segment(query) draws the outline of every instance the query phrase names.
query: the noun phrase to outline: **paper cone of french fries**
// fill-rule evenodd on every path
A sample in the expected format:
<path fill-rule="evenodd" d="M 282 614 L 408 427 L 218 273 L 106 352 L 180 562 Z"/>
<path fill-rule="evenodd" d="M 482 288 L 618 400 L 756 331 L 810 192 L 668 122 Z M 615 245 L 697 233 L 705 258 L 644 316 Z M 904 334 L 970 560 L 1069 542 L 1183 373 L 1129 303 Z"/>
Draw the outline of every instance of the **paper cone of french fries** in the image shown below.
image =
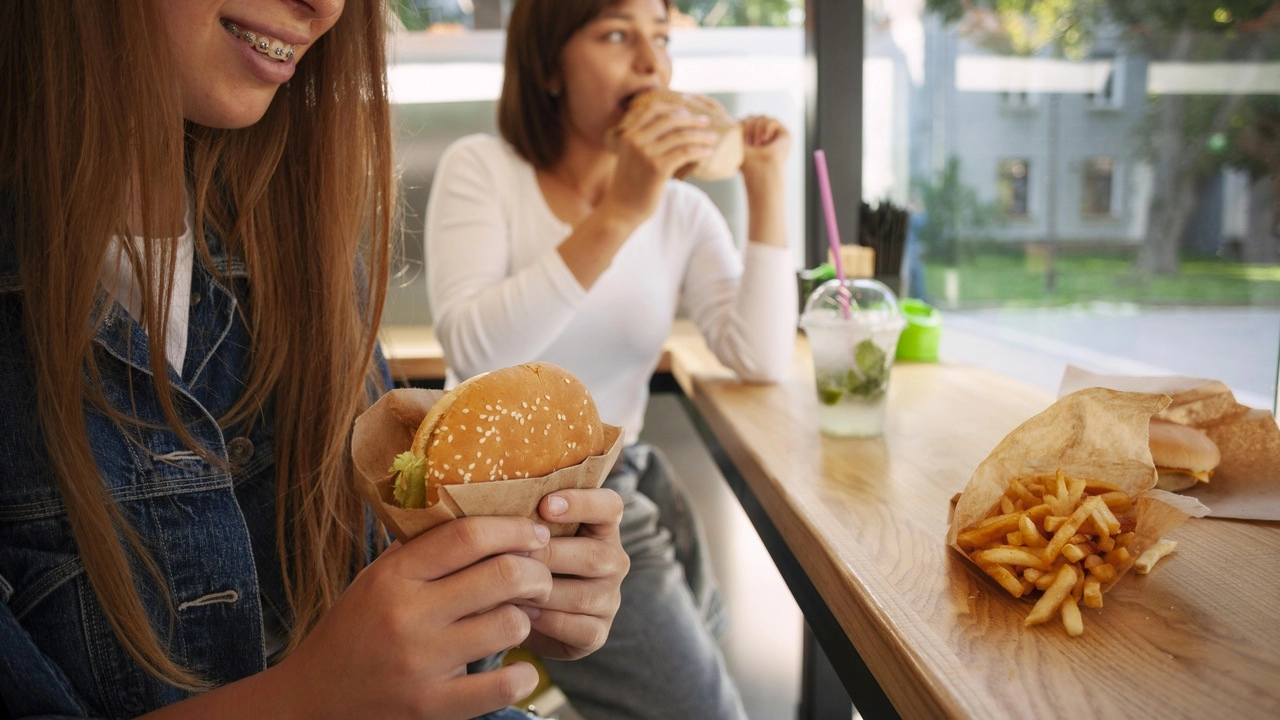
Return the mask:
<path fill-rule="evenodd" d="M 590 457 L 578 465 L 562 469 L 545 476 L 510 480 L 440 486 L 440 501 L 426 509 L 404 509 L 394 501 L 392 485 L 395 473 L 389 470 L 396 455 L 410 448 L 415 432 L 428 411 L 446 392 L 404 387 L 388 392 L 357 419 L 353 430 L 352 453 L 356 471 L 356 484 L 362 496 L 397 539 L 404 542 L 446 521 L 465 516 L 495 515 L 528 517 L 549 527 L 554 536 L 573 535 L 577 530 L 577 524 L 546 523 L 538 514 L 538 504 L 544 496 L 556 490 L 600 487 L 616 460 L 622 447 L 621 428 L 607 424 L 603 425 L 609 449 L 603 454 Z"/>
<path fill-rule="evenodd" d="M 1148 439 L 1149 418 L 1164 409 L 1171 400 L 1164 394 L 1124 392 L 1094 387 L 1068 394 L 1009 433 L 977 467 L 955 505 L 947 540 L 951 547 L 976 564 L 957 540 L 958 535 L 981 522 L 1001 513 L 1000 503 L 1015 478 L 1053 477 L 1060 471 L 1067 477 L 1100 481 L 1115 486 L 1132 498 L 1137 517 L 1127 554 L 1132 557 L 1116 565 L 1116 576 L 1101 585 L 1105 591 L 1129 570 L 1138 556 L 1167 532 L 1191 517 L 1202 517 L 1208 510 L 1195 499 L 1155 489 L 1156 471 L 1151 458 Z"/>

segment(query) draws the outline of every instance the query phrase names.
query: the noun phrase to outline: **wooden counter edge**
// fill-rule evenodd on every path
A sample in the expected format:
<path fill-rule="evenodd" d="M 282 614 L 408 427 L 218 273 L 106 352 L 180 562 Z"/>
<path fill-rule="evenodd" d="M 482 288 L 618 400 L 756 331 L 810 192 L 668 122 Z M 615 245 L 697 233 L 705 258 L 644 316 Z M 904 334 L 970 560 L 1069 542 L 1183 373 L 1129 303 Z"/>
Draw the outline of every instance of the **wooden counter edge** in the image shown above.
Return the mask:
<path fill-rule="evenodd" d="M 443 350 L 430 325 L 414 324 L 385 325 L 379 335 L 392 378 L 397 381 L 444 382 L 447 366 L 444 359 Z M 691 373 L 706 368 L 720 367 L 691 322 L 687 320 L 677 320 L 667 341 L 655 372 L 660 373 L 672 373 L 685 391 L 690 390 L 689 381 Z"/>

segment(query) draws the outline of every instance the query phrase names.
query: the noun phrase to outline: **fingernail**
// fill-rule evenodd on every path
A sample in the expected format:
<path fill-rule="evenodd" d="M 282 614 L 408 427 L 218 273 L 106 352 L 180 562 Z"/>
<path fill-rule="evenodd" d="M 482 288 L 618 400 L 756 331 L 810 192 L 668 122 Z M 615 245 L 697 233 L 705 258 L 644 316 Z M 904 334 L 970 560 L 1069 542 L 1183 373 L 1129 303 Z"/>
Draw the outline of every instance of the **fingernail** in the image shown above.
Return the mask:
<path fill-rule="evenodd" d="M 550 537 L 550 530 L 544 525 L 535 523 L 535 536 L 540 543 L 546 543 Z"/>
<path fill-rule="evenodd" d="M 530 606 L 518 605 L 519 608 L 532 620 L 536 620 L 540 617 L 542 610 L 539 608 Z"/>
<path fill-rule="evenodd" d="M 552 515 L 560 515 L 567 511 L 568 507 L 567 500 L 560 496 L 552 496 L 549 500 L 548 506 Z"/>

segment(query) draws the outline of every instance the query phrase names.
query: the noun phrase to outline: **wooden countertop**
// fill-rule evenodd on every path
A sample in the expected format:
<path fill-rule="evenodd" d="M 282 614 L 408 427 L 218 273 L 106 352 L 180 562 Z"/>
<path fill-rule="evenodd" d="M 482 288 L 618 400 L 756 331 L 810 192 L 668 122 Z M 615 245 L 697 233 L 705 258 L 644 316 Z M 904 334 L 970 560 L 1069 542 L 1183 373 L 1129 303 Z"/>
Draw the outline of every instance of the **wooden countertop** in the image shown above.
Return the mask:
<path fill-rule="evenodd" d="M 808 348 L 801 337 L 789 379 L 776 386 L 749 386 L 710 366 L 688 338 L 674 344 L 673 368 L 690 398 L 889 699 L 902 717 L 1162 717 L 1280 717 L 1280 524 L 1193 519 L 1167 536 L 1180 544 L 1150 575 L 1129 574 L 1105 596 L 1102 610 L 1084 609 L 1085 634 L 1073 640 L 1055 622 L 1028 629 L 1022 624 L 1032 602 L 1014 599 L 946 545 L 949 501 L 1003 436 L 1054 401 L 1046 392 L 978 368 L 949 364 L 900 364 L 893 369 L 886 433 L 872 440 L 826 438 L 819 433 Z"/>
<path fill-rule="evenodd" d="M 1022 622 L 1032 603 L 1014 599 L 945 545 L 949 499 L 963 488 L 973 470 L 1006 433 L 1053 402 L 1049 393 L 982 369 L 954 364 L 899 364 L 893 371 L 887 427 L 882 439 L 832 439 L 819 434 L 808 349 L 800 337 L 789 377 L 778 385 L 744 385 L 716 362 L 695 330 L 682 321 L 668 340 L 664 361 L 717 444 L 792 555 L 841 630 L 822 640 L 849 644 L 902 717 L 1136 717 L 1280 717 L 1280 524 L 1194 518 L 1168 535 L 1180 546 L 1148 576 L 1129 574 L 1106 595 L 1102 610 L 1084 609 L 1085 635 L 1070 639 L 1056 622 L 1028 629 Z M 405 376 L 443 377 L 438 343 L 424 329 L 388 328 L 383 343 L 394 368 Z M 856 704 L 860 693 L 845 680 Z"/>

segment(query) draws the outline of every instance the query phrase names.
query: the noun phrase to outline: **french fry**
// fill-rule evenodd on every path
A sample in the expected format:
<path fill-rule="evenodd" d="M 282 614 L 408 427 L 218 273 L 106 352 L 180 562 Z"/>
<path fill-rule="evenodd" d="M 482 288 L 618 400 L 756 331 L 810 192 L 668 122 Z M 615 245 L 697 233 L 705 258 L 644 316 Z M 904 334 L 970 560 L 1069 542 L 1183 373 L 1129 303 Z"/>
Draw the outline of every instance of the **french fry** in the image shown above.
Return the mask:
<path fill-rule="evenodd" d="M 1046 572 L 1037 579 L 1034 583 L 1035 587 L 1042 592 L 1047 590 L 1052 584 L 1056 578 L 1056 570 L 1054 571 Z"/>
<path fill-rule="evenodd" d="M 1051 510 L 1047 504 L 1043 503 L 1039 503 L 1028 508 L 1023 514 L 1034 522 L 1041 522 L 1051 514 Z"/>
<path fill-rule="evenodd" d="M 1142 552 L 1138 557 L 1134 564 L 1135 571 L 1140 574 L 1148 574 L 1157 562 L 1175 549 L 1177 545 L 1176 541 L 1168 540 L 1160 540 Z"/>
<path fill-rule="evenodd" d="M 1085 479 L 1086 485 L 1086 492 L 1093 495 L 1105 495 L 1109 493 L 1117 493 L 1127 496 L 1119 486 L 1094 479 Z"/>
<path fill-rule="evenodd" d="M 1021 597 L 1024 592 L 1025 588 L 1022 582 L 1005 566 L 996 564 L 990 565 L 980 565 L 985 572 L 994 579 L 1011 594 L 1015 597 Z"/>
<path fill-rule="evenodd" d="M 1089 569 L 1089 572 L 1096 577 L 1103 583 L 1110 583 L 1117 579 L 1118 574 L 1114 565 L 1104 562 Z"/>
<path fill-rule="evenodd" d="M 1130 560 L 1132 556 L 1126 547 L 1120 547 L 1109 552 L 1104 556 L 1104 560 L 1108 563 L 1118 568 L 1122 566 Z"/>
<path fill-rule="evenodd" d="M 1052 617 L 1075 584 L 1077 576 L 1073 565 L 1063 565 L 1057 572 L 1051 585 L 1044 592 L 1024 620 L 1024 625 L 1029 626 L 1045 622 Z"/>
<path fill-rule="evenodd" d="M 1122 491 L 1106 492 L 1098 496 L 1113 512 L 1126 513 L 1132 508 L 1132 499 Z"/>
<path fill-rule="evenodd" d="M 1065 516 L 1070 511 L 1063 508 L 1063 503 L 1059 501 L 1056 495 L 1044 495 L 1044 503 L 1050 507 L 1051 514 L 1055 516 Z"/>
<path fill-rule="evenodd" d="M 1061 603 L 1061 615 L 1064 626 L 1069 636 L 1073 637 L 1077 637 L 1083 634 L 1084 630 L 1083 621 L 1077 602 L 1074 598 L 1069 596 Z"/>
<path fill-rule="evenodd" d="M 1085 579 L 1082 594 L 1083 603 L 1088 607 L 1097 609 L 1103 606 L 1101 587 L 1101 583 L 1097 577 L 1091 575 Z"/>
<path fill-rule="evenodd" d="M 1107 535 L 1119 533 L 1121 526 L 1119 521 L 1110 507 L 1104 501 L 1095 509 L 1094 517 L 1100 519 L 1105 524 L 1098 526 L 1100 532 Z"/>
<path fill-rule="evenodd" d="M 1018 528 L 1019 512 L 999 515 L 989 519 L 958 535 L 957 541 L 962 547 L 975 548 L 989 543 L 995 539 L 1003 536 Z"/>
<path fill-rule="evenodd" d="M 1005 545 L 993 547 L 973 553 L 974 560 L 980 564 L 993 564 L 1010 565 L 1043 569 L 1044 565 L 1042 558 L 1039 553 L 1025 548 Z"/>
<path fill-rule="evenodd" d="M 1077 507 L 1085 492 L 1087 485 L 1086 481 L 1076 478 L 1067 478 L 1068 494 L 1068 502 L 1073 507 Z"/>
<path fill-rule="evenodd" d="M 1024 504 L 1024 507 L 1029 507 L 1040 502 L 1039 496 L 1032 494 L 1018 478 L 1014 478 L 1010 483 L 1010 493 Z"/>
<path fill-rule="evenodd" d="M 1062 555 L 1068 559 L 1072 563 L 1077 563 L 1084 559 L 1089 553 L 1079 544 L 1067 544 L 1062 549 Z"/>
<path fill-rule="evenodd" d="M 1023 515 L 1019 520 L 1019 530 L 1023 540 L 1023 544 L 1029 547 L 1047 547 L 1048 541 L 1045 537 L 1041 535 L 1034 522 L 1028 515 Z"/>
<path fill-rule="evenodd" d="M 1055 492 L 1058 502 L 1061 507 L 1071 507 L 1075 506 L 1070 501 L 1069 494 L 1066 482 L 1065 475 L 1059 470 L 1056 475 L 1055 480 Z"/>

